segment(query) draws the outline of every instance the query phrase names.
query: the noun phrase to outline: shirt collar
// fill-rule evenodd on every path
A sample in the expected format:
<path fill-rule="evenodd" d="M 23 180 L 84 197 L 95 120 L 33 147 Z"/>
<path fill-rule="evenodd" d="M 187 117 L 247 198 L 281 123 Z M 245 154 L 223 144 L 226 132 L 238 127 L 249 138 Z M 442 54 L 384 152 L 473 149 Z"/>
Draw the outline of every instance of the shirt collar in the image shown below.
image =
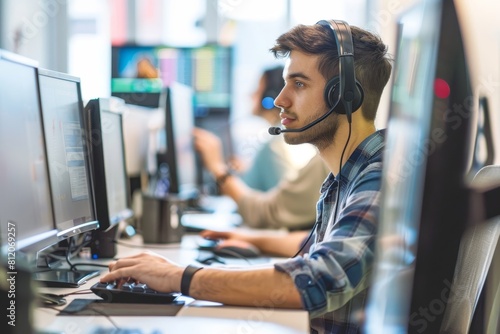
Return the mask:
<path fill-rule="evenodd" d="M 358 174 L 359 168 L 373 156 L 383 149 L 385 140 L 385 129 L 383 129 L 375 132 L 363 140 L 354 151 L 346 162 L 342 167 L 340 174 L 341 174 L 341 183 L 344 184 L 348 183 Z M 330 173 L 321 188 L 321 192 L 326 191 L 338 178 L 331 173 Z"/>

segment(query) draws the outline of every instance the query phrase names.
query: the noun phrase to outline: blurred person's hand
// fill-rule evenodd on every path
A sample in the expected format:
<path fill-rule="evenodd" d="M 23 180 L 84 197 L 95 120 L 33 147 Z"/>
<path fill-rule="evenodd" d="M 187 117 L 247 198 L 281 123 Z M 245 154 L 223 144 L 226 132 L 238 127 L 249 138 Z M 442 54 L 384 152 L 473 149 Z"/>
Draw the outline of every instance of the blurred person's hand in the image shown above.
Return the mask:
<path fill-rule="evenodd" d="M 248 164 L 243 160 L 237 157 L 231 157 L 229 160 L 229 164 L 232 170 L 237 171 L 235 172 L 241 173 L 245 172 L 248 168 Z"/>
<path fill-rule="evenodd" d="M 200 153 L 203 163 L 206 169 L 210 172 L 216 177 L 223 174 L 227 172 L 227 166 L 224 160 L 223 153 L 222 145 L 221 141 L 218 136 L 208 131 L 204 130 L 200 128 L 195 128 L 193 131 L 194 142 L 194 146 L 196 150 Z"/>

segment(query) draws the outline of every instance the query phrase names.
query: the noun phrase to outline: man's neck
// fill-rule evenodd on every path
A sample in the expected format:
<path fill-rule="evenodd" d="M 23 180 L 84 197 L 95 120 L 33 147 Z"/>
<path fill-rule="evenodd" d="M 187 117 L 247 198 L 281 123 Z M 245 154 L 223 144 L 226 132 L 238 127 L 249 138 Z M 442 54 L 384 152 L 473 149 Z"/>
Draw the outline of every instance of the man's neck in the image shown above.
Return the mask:
<path fill-rule="evenodd" d="M 348 137 L 349 127 L 347 123 L 339 127 L 335 135 L 334 142 L 318 152 L 330 170 L 334 175 L 338 174 L 340 166 L 340 159 Z M 354 151 L 360 144 L 364 140 L 375 132 L 376 129 L 373 123 L 365 123 L 357 126 L 352 125 L 351 134 L 350 138 L 342 158 L 342 165 L 344 165 Z"/>

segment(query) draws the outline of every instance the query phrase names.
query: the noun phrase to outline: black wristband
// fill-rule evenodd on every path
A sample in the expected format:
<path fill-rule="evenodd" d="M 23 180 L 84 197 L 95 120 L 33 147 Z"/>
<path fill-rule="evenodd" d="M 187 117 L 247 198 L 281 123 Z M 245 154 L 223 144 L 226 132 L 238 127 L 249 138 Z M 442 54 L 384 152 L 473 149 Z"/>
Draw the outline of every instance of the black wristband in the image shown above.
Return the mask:
<path fill-rule="evenodd" d="M 191 283 L 191 281 L 195 273 L 200 270 L 204 268 L 202 267 L 195 266 L 193 265 L 188 265 L 183 272 L 181 280 L 181 293 L 186 296 L 189 296 L 189 290 Z"/>

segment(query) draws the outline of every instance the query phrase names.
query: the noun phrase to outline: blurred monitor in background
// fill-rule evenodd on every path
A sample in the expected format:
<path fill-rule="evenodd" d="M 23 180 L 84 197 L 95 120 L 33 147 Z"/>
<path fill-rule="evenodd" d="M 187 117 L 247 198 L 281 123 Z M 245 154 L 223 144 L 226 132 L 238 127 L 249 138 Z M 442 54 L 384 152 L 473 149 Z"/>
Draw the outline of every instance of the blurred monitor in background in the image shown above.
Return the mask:
<path fill-rule="evenodd" d="M 120 224 L 125 225 L 133 215 L 131 208 L 128 177 L 126 167 L 122 120 L 122 110 L 113 107 L 110 100 L 105 98 L 89 100 L 85 108 L 87 138 L 89 138 L 89 144 L 91 155 L 97 217 L 100 223 L 99 231 L 95 231 L 92 236 L 91 251 L 92 258 L 113 258 L 116 254 L 116 245 L 115 240 L 118 236 Z"/>

